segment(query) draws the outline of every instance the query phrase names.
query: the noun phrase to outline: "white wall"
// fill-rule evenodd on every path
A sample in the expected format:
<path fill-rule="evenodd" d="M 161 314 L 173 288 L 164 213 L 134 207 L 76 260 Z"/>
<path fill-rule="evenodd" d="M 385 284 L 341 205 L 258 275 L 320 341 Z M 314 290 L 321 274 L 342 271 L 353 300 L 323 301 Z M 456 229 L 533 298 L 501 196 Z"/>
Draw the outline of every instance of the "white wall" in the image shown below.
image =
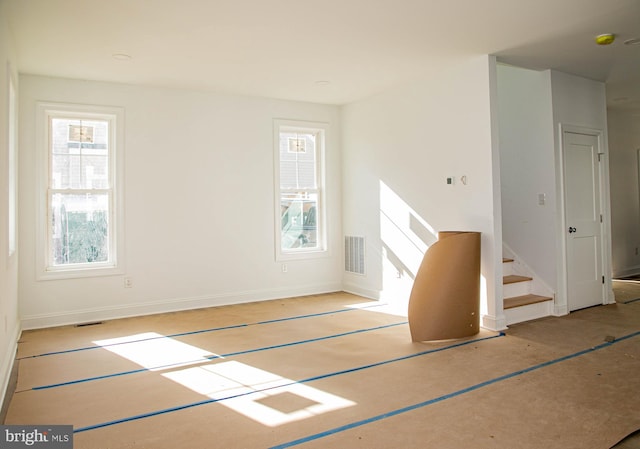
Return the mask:
<path fill-rule="evenodd" d="M 166 89 L 21 75 L 20 82 L 21 130 L 20 209 L 21 214 L 20 313 L 25 328 L 36 327 L 172 310 L 340 290 L 342 253 L 341 228 L 340 112 L 338 107 L 256 98 L 221 95 L 208 92 Z M 117 106 L 125 108 L 125 188 L 126 276 L 133 280 L 133 288 L 125 289 L 123 276 L 113 276 L 66 280 L 37 281 L 34 255 L 36 250 L 35 101 L 43 101 Z M 287 262 L 289 272 L 283 273 L 274 256 L 273 118 L 326 122 L 330 124 L 327 146 L 327 174 L 329 255 L 325 258 Z"/>
<path fill-rule="evenodd" d="M 602 133 L 601 150 L 605 153 L 602 160 L 604 175 L 601 180 L 603 191 L 603 213 L 604 233 L 603 237 L 604 255 L 603 265 L 606 282 L 605 286 L 609 301 L 614 301 L 610 278 L 611 264 L 611 230 L 609 194 L 609 156 L 607 140 L 607 118 L 605 84 L 556 71 L 551 71 L 551 80 L 556 167 L 557 207 L 556 233 L 558 240 L 558 251 L 556 257 L 558 272 L 557 294 L 555 307 L 557 314 L 563 314 L 568 312 L 567 298 L 567 288 L 566 257 L 564 253 L 567 225 L 564 220 L 564 204 L 561 200 L 562 172 L 562 155 L 560 133 L 561 124 L 597 130 Z"/>
<path fill-rule="evenodd" d="M 555 153 L 553 126 L 550 71 L 541 72 L 503 65 L 498 65 L 499 122 L 503 226 L 503 241 L 508 248 L 534 272 L 536 281 L 540 280 L 548 286 L 556 286 L 557 269 L 554 257 L 556 253 L 556 202 Z M 545 195 L 544 205 L 539 204 L 539 194 Z"/>
<path fill-rule="evenodd" d="M 16 59 L 13 40 L 5 19 L 6 15 L 4 2 L 0 2 L 0 404 L 4 400 L 4 396 L 15 354 L 17 341 L 20 331 L 20 324 L 18 318 L 18 251 L 9 256 L 8 233 L 9 207 L 9 153 L 8 149 L 9 121 L 8 113 L 9 95 L 9 77 L 12 75 L 18 89 L 18 81 L 16 69 Z"/>
<path fill-rule="evenodd" d="M 616 110 L 608 109 L 608 123 L 610 162 L 612 241 L 612 269 L 614 276 L 624 276 L 640 273 L 640 255 L 636 252 L 640 245 L 640 205 L 638 175 L 638 150 L 640 150 L 640 111 Z"/>
<path fill-rule="evenodd" d="M 345 288 L 363 295 L 381 298 L 391 302 L 407 301 L 417 268 L 428 245 L 434 243 L 438 231 L 465 230 L 482 232 L 483 325 L 490 328 L 504 327 L 501 294 L 500 244 L 499 205 L 494 203 L 494 176 L 498 176 L 494 162 L 491 113 L 492 103 L 491 85 L 496 62 L 486 55 L 435 67 L 432 73 L 417 81 L 385 92 L 369 99 L 345 106 L 343 112 L 344 234 L 366 237 L 366 276 L 345 274 Z M 447 177 L 455 177 L 454 185 L 446 184 Z M 467 186 L 460 181 L 466 175 Z"/>
<path fill-rule="evenodd" d="M 564 207 L 562 187 L 562 154 L 559 128 L 566 125 L 601 131 L 603 136 L 603 151 L 607 153 L 606 136 L 607 128 L 605 88 L 603 83 L 555 71 L 537 72 L 509 66 L 498 66 L 499 123 L 503 209 L 503 237 L 506 246 L 513 250 L 543 283 L 542 287 L 549 288 L 551 294 L 555 293 L 554 314 L 568 314 L 566 272 Z M 610 238 L 608 196 L 608 176 L 603 178 L 605 237 L 605 267 L 609 266 Z M 545 193 L 545 206 L 538 205 L 538 196 Z M 607 174 L 608 160 L 606 155 L 603 162 Z M 609 281 L 607 281 L 608 294 L 612 295 Z"/>

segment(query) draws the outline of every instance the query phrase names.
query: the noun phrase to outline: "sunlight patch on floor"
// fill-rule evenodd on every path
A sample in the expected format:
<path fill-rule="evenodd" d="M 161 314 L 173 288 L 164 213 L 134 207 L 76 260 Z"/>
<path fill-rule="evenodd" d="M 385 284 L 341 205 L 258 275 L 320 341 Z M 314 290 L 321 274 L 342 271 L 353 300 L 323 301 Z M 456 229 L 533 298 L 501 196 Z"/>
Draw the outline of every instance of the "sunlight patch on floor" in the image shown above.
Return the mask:
<path fill-rule="evenodd" d="M 163 371 L 162 376 L 209 398 L 219 400 L 221 404 L 249 418 L 268 426 L 272 427 L 307 418 L 354 405 L 355 403 L 343 398 L 254 367 L 235 361 L 212 363 L 210 358 L 219 356 L 202 349 L 153 332 L 149 332 L 118 338 L 96 341 L 94 343 L 151 371 Z M 185 369 L 175 369 L 185 366 L 199 364 Z"/>
<path fill-rule="evenodd" d="M 381 313 L 406 318 L 408 314 L 408 299 L 403 301 L 398 301 L 393 303 L 385 302 L 376 303 L 368 302 L 364 303 L 347 305 L 346 307 L 370 312 Z"/>
<path fill-rule="evenodd" d="M 149 370 L 155 371 L 164 369 L 168 367 L 182 366 L 208 362 L 216 355 L 202 349 L 153 332 L 149 332 L 111 339 L 94 341 L 94 343 Z"/>
<path fill-rule="evenodd" d="M 254 367 L 235 361 L 229 361 L 165 373 L 164 376 L 190 389 L 213 399 L 224 399 L 219 403 L 249 418 L 268 426 L 273 427 L 307 418 L 354 405 L 355 403 L 343 398 Z"/>

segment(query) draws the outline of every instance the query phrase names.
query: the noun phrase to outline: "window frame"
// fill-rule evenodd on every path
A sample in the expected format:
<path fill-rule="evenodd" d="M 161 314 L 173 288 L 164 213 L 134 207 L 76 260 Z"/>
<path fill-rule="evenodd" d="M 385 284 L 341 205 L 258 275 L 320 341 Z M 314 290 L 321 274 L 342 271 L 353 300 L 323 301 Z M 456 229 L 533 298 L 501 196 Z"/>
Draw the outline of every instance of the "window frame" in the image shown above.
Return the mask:
<path fill-rule="evenodd" d="M 37 160 L 38 200 L 36 236 L 37 251 L 36 258 L 38 280 L 48 280 L 74 278 L 117 275 L 124 274 L 124 240 L 123 195 L 124 109 L 118 107 L 91 105 L 37 102 L 37 141 L 38 155 Z M 73 263 L 62 265 L 54 265 L 52 260 L 51 199 L 57 193 L 86 193 L 90 190 L 105 192 L 109 195 L 109 256 L 106 262 Z M 53 188 L 51 182 L 51 120 L 56 118 L 99 120 L 109 121 L 109 145 L 108 150 L 109 166 L 109 186 L 105 189 L 61 189 Z"/>
<path fill-rule="evenodd" d="M 8 151 L 7 160 L 7 202 L 8 206 L 7 221 L 7 243 L 8 255 L 9 261 L 13 259 L 17 251 L 17 237 L 18 215 L 17 206 L 18 184 L 18 163 L 17 159 L 18 155 L 18 93 L 11 65 L 7 64 L 8 119 L 7 138 L 7 147 Z"/>
<path fill-rule="evenodd" d="M 326 146 L 329 130 L 328 123 L 283 119 L 274 119 L 273 131 L 274 139 L 273 145 L 274 155 L 274 224 L 275 246 L 275 261 L 284 261 L 324 257 L 328 256 L 327 227 L 327 213 L 325 179 L 325 168 Z M 299 189 L 317 194 L 316 219 L 316 236 L 318 243 L 317 247 L 309 248 L 283 249 L 281 234 L 281 204 L 282 192 L 286 191 L 281 188 L 280 179 L 280 134 L 284 131 L 293 131 L 316 134 L 315 163 L 316 185 L 314 189 Z"/>

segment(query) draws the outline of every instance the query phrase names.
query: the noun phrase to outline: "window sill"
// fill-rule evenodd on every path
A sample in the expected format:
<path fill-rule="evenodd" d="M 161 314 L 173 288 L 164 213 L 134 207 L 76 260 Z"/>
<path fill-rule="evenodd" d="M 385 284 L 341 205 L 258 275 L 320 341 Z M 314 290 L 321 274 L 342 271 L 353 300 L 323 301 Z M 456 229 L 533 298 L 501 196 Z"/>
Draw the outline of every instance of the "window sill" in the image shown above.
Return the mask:
<path fill-rule="evenodd" d="M 276 257 L 276 261 L 281 262 L 281 261 L 302 260 L 318 259 L 321 258 L 329 257 L 329 251 L 325 249 L 321 249 L 317 250 L 311 250 L 296 252 L 277 253 Z"/>
<path fill-rule="evenodd" d="M 125 275 L 124 271 L 122 268 L 111 266 L 102 266 L 104 267 L 65 269 L 58 269 L 46 270 L 40 273 L 37 277 L 37 281 L 61 280 L 68 279 L 87 278 L 108 276 Z"/>

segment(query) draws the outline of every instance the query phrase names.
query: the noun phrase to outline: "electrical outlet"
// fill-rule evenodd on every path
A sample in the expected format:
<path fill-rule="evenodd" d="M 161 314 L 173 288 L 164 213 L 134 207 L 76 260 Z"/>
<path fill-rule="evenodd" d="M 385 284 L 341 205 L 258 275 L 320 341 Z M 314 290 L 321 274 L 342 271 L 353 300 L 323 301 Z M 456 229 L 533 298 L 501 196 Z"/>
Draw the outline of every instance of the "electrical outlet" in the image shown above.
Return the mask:
<path fill-rule="evenodd" d="M 132 288 L 133 286 L 133 281 L 131 277 L 125 277 L 124 280 L 124 287 L 127 288 Z"/>

